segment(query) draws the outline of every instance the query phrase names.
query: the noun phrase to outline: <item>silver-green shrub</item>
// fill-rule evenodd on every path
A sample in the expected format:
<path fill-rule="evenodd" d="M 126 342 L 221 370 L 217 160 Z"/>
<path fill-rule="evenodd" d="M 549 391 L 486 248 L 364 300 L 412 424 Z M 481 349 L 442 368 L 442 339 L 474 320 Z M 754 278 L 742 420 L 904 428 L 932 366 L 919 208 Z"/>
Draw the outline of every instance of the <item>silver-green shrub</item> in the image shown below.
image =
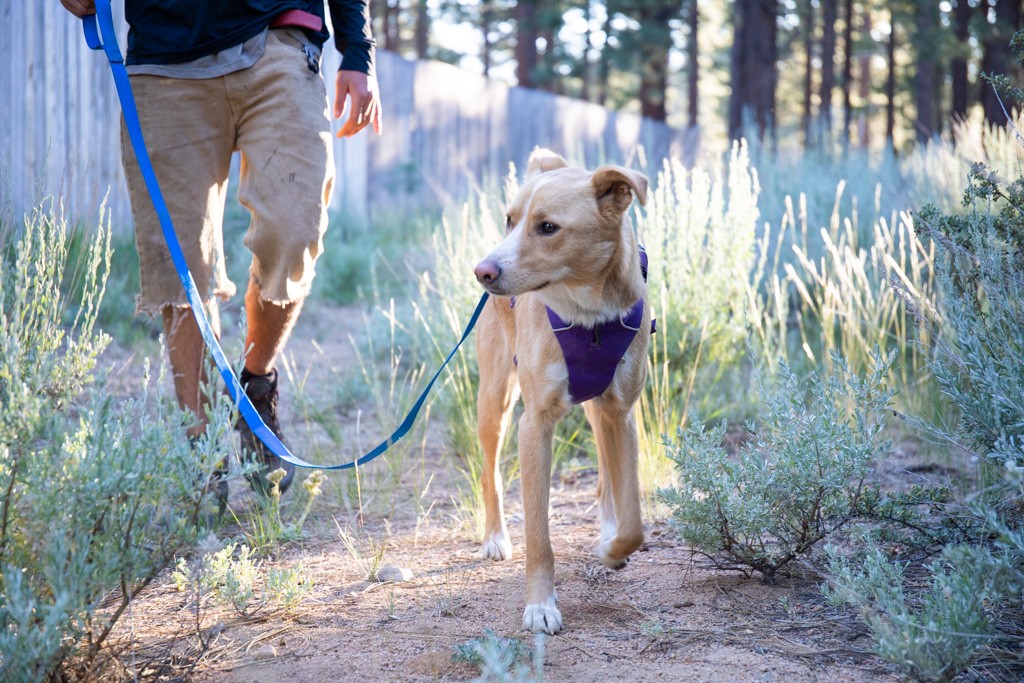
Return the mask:
<path fill-rule="evenodd" d="M 27 681 L 94 677 L 101 647 L 130 602 L 193 536 L 203 497 L 203 475 L 218 435 L 212 434 L 193 452 L 183 434 L 185 418 L 165 394 L 146 386 L 140 399 L 116 399 L 107 392 L 95 367 L 108 339 L 93 328 L 109 264 L 109 228 L 99 227 L 81 265 L 67 263 L 67 229 L 59 213 L 40 210 L 29 217 L 23 226 L 0 225 L 0 244 L 5 245 L 0 266 L 0 447 L 0 681 Z M 68 273 L 77 269 L 87 280 L 73 318 L 68 322 Z"/>
<path fill-rule="evenodd" d="M 929 336 L 935 356 L 930 369 L 959 418 L 952 423 L 927 426 L 931 436 L 949 445 L 951 461 L 970 475 L 931 526 L 956 526 L 960 536 L 942 547 L 940 558 L 926 568 L 931 580 L 922 589 L 904 577 L 904 569 L 876 549 L 850 561 L 833 552 L 827 596 L 858 609 L 875 638 L 875 651 L 906 675 L 921 681 L 949 681 L 973 666 L 978 679 L 998 676 L 1020 681 L 1019 631 L 1024 624 L 1024 421 L 1024 177 L 1007 182 L 979 164 L 971 170 L 962 213 L 944 214 L 934 207 L 923 210 L 918 218 L 937 246 L 936 270 L 941 306 L 918 301 L 921 324 L 934 328 Z M 913 301 L 910 291 L 900 294 Z"/>
<path fill-rule="evenodd" d="M 275 605 L 287 613 L 293 610 L 312 589 L 313 583 L 305 574 L 302 564 L 279 569 L 269 567 L 264 573 L 262 561 L 255 558 L 253 549 L 244 544 L 231 543 L 218 551 L 207 554 L 190 562 L 184 558 L 178 558 L 171 579 L 179 592 L 191 591 L 196 601 L 201 602 L 206 595 L 211 595 L 220 603 L 230 608 L 243 617 L 250 617 L 270 605 Z"/>
<path fill-rule="evenodd" d="M 1014 583 L 1012 565 L 998 558 L 986 547 L 948 546 L 940 557 L 927 566 L 928 582 L 923 590 L 912 591 L 905 588 L 904 565 L 892 562 L 878 548 L 871 548 L 859 562 L 852 563 L 830 548 L 830 580 L 823 592 L 834 606 L 850 605 L 858 609 L 875 638 L 875 651 L 884 659 L 894 664 L 907 676 L 920 681 L 950 681 L 967 667 L 979 647 L 989 644 L 997 637 L 993 615 L 1010 585 L 1020 591 L 1019 579 Z"/>
<path fill-rule="evenodd" d="M 480 667 L 480 676 L 474 680 L 481 683 L 493 681 L 497 683 L 542 683 L 544 671 L 545 634 L 535 634 L 532 650 L 519 639 L 499 637 L 492 629 L 485 629 L 484 636 L 468 640 L 453 647 L 452 657 L 453 661 Z"/>
<path fill-rule="evenodd" d="M 893 395 L 882 383 L 894 358 L 875 354 L 872 373 L 864 378 L 851 373 L 839 356 L 833 359 L 838 374 L 825 378 L 814 372 L 801 380 L 784 364 L 779 367 L 778 386 L 770 392 L 762 386 L 763 404 L 757 423 L 747 426 L 750 436 L 733 456 L 725 447 L 726 423 L 706 431 L 698 415 L 691 418 L 691 426 L 666 443 L 668 456 L 675 462 L 679 485 L 659 490 L 659 496 L 672 510 L 672 523 L 687 543 L 717 560 L 721 565 L 756 570 L 769 582 L 783 566 L 808 553 L 812 548 L 861 515 L 864 506 L 877 499 L 876 488 L 866 481 L 871 461 L 883 451 L 881 413 Z"/>

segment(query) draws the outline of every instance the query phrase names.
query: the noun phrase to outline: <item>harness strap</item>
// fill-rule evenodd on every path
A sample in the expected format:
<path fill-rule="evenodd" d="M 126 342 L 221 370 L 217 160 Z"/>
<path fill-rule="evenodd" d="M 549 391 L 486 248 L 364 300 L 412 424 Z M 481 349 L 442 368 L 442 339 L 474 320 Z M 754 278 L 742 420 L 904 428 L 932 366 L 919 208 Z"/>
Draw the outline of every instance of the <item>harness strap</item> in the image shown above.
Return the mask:
<path fill-rule="evenodd" d="M 619 364 L 638 332 L 643 318 L 645 302 L 642 298 L 635 302 L 628 312 L 618 318 L 587 328 L 564 322 L 551 308 L 546 308 L 548 320 L 561 350 L 567 366 L 569 391 L 573 403 L 579 404 L 603 394 L 612 383 Z"/>
<path fill-rule="evenodd" d="M 310 463 L 294 455 L 264 423 L 241 386 L 222 349 L 209 321 L 201 296 L 189 270 L 174 230 L 168 208 L 158 185 L 155 173 L 144 142 L 140 123 L 126 68 L 118 46 L 109 0 L 95 0 L 96 14 L 83 17 L 83 28 L 86 41 L 90 49 L 103 51 L 108 59 L 123 113 L 128 134 L 144 180 L 150 195 L 175 268 L 185 290 L 186 296 L 203 338 L 227 387 L 229 395 L 255 436 L 261 440 L 274 455 L 298 467 L 314 469 L 333 470 L 347 469 L 363 465 L 385 452 L 411 429 L 420 410 L 436 380 L 473 329 L 488 298 L 488 293 L 483 294 L 460 340 L 431 379 L 401 424 L 390 436 L 369 452 L 350 462 L 328 466 Z"/>

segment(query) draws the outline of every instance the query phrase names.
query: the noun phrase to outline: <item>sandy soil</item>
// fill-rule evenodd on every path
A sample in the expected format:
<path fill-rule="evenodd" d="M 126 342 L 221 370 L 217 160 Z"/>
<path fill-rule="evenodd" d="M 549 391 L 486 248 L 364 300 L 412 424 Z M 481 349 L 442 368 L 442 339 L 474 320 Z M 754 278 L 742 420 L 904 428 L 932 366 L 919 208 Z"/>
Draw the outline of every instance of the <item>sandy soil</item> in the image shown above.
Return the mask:
<path fill-rule="evenodd" d="M 167 573 L 145 592 L 119 626 L 117 639 L 126 665 L 142 679 L 240 682 L 349 680 L 382 681 L 469 680 L 479 675 L 478 668 L 452 661 L 453 647 L 491 631 L 533 646 L 534 638 L 520 630 L 524 597 L 523 528 L 517 484 L 506 495 L 515 556 L 502 564 L 479 559 L 478 545 L 456 517 L 456 475 L 442 423 L 433 422 L 413 457 L 405 458 L 400 484 L 373 492 L 373 465 L 366 468 L 362 515 L 348 493 L 352 489 L 351 474 L 331 473 L 324 497 L 307 522 L 305 540 L 281 545 L 265 564 L 284 567 L 300 562 L 315 585 L 311 595 L 291 614 L 265 613 L 246 620 L 208 600 L 197 606 L 188 594 L 176 592 Z M 544 678 L 549 681 L 897 681 L 878 660 L 865 652 L 870 642 L 852 618 L 826 607 L 811 577 L 789 577 L 772 587 L 734 572 L 715 570 L 706 559 L 687 550 L 662 518 L 650 517 L 646 523 L 647 543 L 623 571 L 604 570 L 591 553 L 598 531 L 594 501 L 596 471 L 582 469 L 558 477 L 552 494 L 551 527 L 556 556 L 556 579 L 565 630 L 544 641 Z M 300 376 L 310 364 L 354 373 L 356 360 L 346 335 L 359 336 L 363 318 L 359 312 L 322 307 L 305 315 L 288 351 Z M 365 582 L 365 567 L 340 541 L 334 520 L 362 529 L 360 538 L 385 544 L 383 564 L 411 569 L 414 577 L 398 584 Z M 381 437 L 369 405 L 338 415 L 349 443 L 372 444 Z M 323 436 L 297 426 L 283 385 L 283 412 L 292 446 L 298 449 Z M 111 356 L 128 368 L 116 376 L 128 387 L 139 360 L 114 349 Z M 242 482 L 232 482 L 232 509 L 242 509 L 250 494 Z M 288 492 L 293 515 L 304 491 Z M 236 525 L 221 530 L 222 539 L 242 534 Z"/>

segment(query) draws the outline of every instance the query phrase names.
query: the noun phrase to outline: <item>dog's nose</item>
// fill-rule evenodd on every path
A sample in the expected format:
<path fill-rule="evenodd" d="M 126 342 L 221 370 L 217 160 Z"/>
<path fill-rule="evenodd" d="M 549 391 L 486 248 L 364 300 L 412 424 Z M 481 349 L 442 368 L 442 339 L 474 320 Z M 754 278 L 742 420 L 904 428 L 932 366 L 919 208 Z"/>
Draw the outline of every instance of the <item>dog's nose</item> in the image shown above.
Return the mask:
<path fill-rule="evenodd" d="M 476 266 L 474 273 L 479 282 L 484 285 L 491 285 L 501 276 L 501 269 L 496 263 L 485 260 Z"/>

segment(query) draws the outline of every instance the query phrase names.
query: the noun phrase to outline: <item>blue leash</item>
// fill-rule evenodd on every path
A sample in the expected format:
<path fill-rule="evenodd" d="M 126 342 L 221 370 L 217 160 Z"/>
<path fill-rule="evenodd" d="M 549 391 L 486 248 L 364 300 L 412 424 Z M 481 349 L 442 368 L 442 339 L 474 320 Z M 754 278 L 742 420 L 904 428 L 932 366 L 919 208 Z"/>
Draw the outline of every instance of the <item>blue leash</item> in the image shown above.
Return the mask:
<path fill-rule="evenodd" d="M 364 465 L 385 452 L 411 429 L 419 412 L 438 377 L 472 331 L 488 298 L 488 293 L 483 294 L 461 338 L 429 382 L 401 424 L 384 442 L 354 461 L 330 466 L 310 463 L 295 456 L 265 424 L 241 386 L 230 365 L 209 322 L 201 297 L 189 270 L 175 233 L 167 206 L 160 190 L 144 141 L 140 123 L 126 68 L 117 41 L 109 0 L 95 0 L 96 14 L 83 17 L 83 29 L 89 49 L 102 50 L 108 59 L 123 112 L 127 130 L 144 180 L 154 205 L 168 249 L 203 338 L 227 387 L 230 396 L 250 429 L 277 457 L 298 467 L 314 469 L 333 470 L 347 469 Z"/>

